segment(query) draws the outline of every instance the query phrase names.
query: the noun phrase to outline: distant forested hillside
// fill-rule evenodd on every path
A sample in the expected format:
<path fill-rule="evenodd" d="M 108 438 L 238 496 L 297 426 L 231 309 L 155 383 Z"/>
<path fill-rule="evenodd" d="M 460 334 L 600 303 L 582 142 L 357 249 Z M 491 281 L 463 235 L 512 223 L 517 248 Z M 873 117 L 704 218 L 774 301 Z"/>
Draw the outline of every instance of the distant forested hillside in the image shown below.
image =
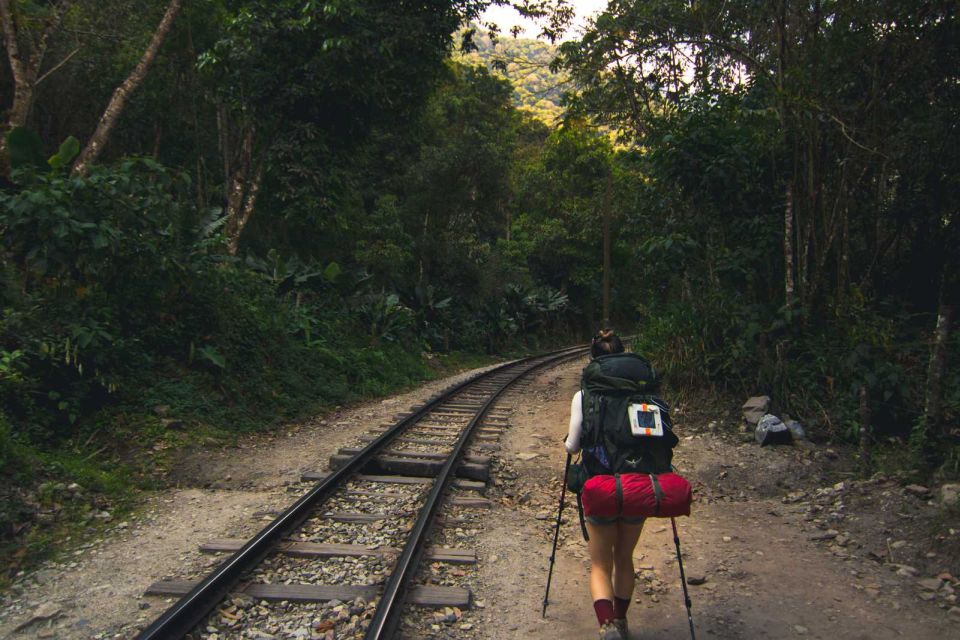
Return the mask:
<path fill-rule="evenodd" d="M 509 80 L 514 88 L 513 100 L 518 108 L 529 111 L 536 117 L 550 124 L 557 120 L 562 112 L 560 102 L 568 80 L 567 74 L 550 72 L 549 66 L 557 52 L 556 47 L 540 40 L 516 38 L 504 35 L 494 42 L 482 29 L 477 29 L 472 38 L 476 50 L 461 56 L 466 63 L 483 63 L 496 74 Z"/>

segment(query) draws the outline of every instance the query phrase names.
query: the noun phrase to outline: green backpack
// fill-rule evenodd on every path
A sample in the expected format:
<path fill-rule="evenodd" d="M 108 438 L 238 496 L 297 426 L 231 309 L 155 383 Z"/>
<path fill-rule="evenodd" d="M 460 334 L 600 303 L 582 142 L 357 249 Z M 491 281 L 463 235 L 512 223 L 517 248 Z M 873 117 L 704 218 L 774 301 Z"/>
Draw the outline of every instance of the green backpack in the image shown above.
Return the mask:
<path fill-rule="evenodd" d="M 679 440 L 673 432 L 667 404 L 658 396 L 659 382 L 655 370 L 646 359 L 630 352 L 601 356 L 593 360 L 583 371 L 581 384 L 583 417 L 581 443 L 583 466 L 587 476 L 629 473 L 664 473 L 671 471 L 672 451 Z"/>

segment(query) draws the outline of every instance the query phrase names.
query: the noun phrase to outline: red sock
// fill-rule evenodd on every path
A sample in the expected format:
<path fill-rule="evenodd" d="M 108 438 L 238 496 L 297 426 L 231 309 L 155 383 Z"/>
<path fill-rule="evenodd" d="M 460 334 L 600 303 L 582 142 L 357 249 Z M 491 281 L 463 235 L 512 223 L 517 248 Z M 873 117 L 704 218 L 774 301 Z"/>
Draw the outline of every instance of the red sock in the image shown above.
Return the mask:
<path fill-rule="evenodd" d="M 600 599 L 593 602 L 599 625 L 602 625 L 611 621 L 614 617 L 614 605 L 610 600 Z"/>
<path fill-rule="evenodd" d="M 626 618 L 627 610 L 630 604 L 630 598 L 621 598 L 616 596 L 614 597 L 613 612 L 613 618 L 618 619 Z"/>

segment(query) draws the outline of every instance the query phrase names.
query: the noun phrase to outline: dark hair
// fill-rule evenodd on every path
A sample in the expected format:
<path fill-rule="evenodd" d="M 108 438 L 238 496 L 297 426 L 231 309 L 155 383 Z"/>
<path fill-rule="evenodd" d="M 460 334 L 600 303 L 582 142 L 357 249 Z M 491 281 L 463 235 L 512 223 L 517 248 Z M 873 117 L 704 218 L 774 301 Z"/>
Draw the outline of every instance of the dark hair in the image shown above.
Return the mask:
<path fill-rule="evenodd" d="M 612 354 L 623 353 L 625 348 L 621 340 L 612 329 L 606 328 L 600 330 L 593 338 L 591 345 L 591 357 L 596 358 L 600 356 Z"/>

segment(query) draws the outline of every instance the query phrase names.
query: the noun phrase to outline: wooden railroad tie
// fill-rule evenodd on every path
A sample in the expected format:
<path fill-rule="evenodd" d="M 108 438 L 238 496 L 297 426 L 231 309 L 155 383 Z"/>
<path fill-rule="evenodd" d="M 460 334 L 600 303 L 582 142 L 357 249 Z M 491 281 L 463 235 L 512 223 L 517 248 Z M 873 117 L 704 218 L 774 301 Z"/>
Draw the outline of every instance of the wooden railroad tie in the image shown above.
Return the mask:
<path fill-rule="evenodd" d="M 357 585 L 268 584 L 246 584 L 238 587 L 234 592 L 243 593 L 257 600 L 299 602 L 319 602 L 333 600 L 349 601 L 358 597 L 369 599 L 378 596 L 379 588 L 375 586 Z M 411 588 L 407 596 L 407 602 L 427 607 L 447 607 L 470 608 L 472 595 L 469 589 L 454 587 L 417 585 Z M 144 595 L 171 596 L 184 596 L 199 582 L 182 580 L 165 580 L 151 584 Z"/>
<path fill-rule="evenodd" d="M 474 409 L 452 407 L 454 408 L 443 408 L 432 411 L 427 415 L 433 417 L 460 418 L 474 415 L 477 411 Z M 485 416 L 485 420 L 508 422 L 510 417 L 501 413 L 493 413 L 492 411 Z M 393 420 L 398 421 L 402 420 L 412 415 L 408 413 L 401 413 L 393 416 Z"/>
<path fill-rule="evenodd" d="M 431 484 L 434 479 L 429 477 L 394 475 L 373 475 L 361 474 L 353 477 L 354 480 L 362 482 L 397 484 Z M 458 489 L 482 491 L 486 488 L 486 483 L 457 478 L 453 480 L 452 486 Z M 301 475 L 301 482 L 318 482 L 324 480 L 329 474 L 325 472 L 312 471 L 304 471 Z"/>
<path fill-rule="evenodd" d="M 443 440 L 420 438 L 399 437 L 392 442 L 398 443 L 431 446 L 440 446 L 451 445 L 456 439 Z M 470 445 L 475 447 L 490 450 L 500 450 L 499 444 L 486 442 L 481 442 Z M 366 443 L 374 440 L 376 436 L 372 434 L 362 434 L 358 438 Z"/>
<path fill-rule="evenodd" d="M 452 410 L 457 412 L 464 411 L 464 412 L 469 411 L 474 413 L 482 408 L 483 402 L 478 403 L 450 403 L 446 404 L 442 407 L 438 408 L 438 411 Z M 494 407 L 490 409 L 490 414 L 496 413 L 499 416 L 504 416 L 508 411 Z"/>
<path fill-rule="evenodd" d="M 433 477 L 437 476 L 445 463 L 445 460 L 379 455 L 369 461 L 362 469 L 365 473 L 374 474 L 398 474 L 408 476 L 418 476 Z M 489 479 L 489 457 L 486 463 L 481 463 L 462 461 L 455 471 L 457 476 L 483 482 Z M 354 455 L 335 454 L 330 457 L 329 462 L 330 468 L 335 470 L 346 464 L 353 459 Z"/>
<path fill-rule="evenodd" d="M 446 453 L 421 451 L 412 449 L 387 449 L 380 454 L 383 456 L 397 458 L 412 458 L 445 461 L 450 455 Z M 482 456 L 468 453 L 463 458 L 464 462 L 481 465 L 488 465 L 491 460 L 489 456 Z M 363 448 L 355 447 L 344 447 L 339 450 L 337 455 L 344 455 L 352 457 L 360 453 Z"/>
<path fill-rule="evenodd" d="M 409 428 L 412 431 L 420 429 L 441 432 L 448 432 L 457 435 L 461 432 L 466 425 L 466 422 L 450 423 L 429 421 L 425 420 L 417 423 Z M 489 423 L 485 421 L 480 423 L 477 428 L 482 431 L 502 433 L 510 426 L 507 424 Z M 388 423 L 383 423 L 374 428 L 381 431 L 388 430 L 394 426 Z"/>
<path fill-rule="evenodd" d="M 377 514 L 357 512 L 342 512 L 330 511 L 313 516 L 317 519 L 325 519 L 345 523 L 371 523 L 396 517 L 411 515 L 410 513 Z"/>
<path fill-rule="evenodd" d="M 370 523 L 394 517 L 412 515 L 408 513 L 378 514 L 347 512 L 329 512 L 314 516 L 315 519 L 346 523 Z M 445 516 L 438 516 L 433 520 L 436 527 L 462 527 L 477 526 L 480 522 L 469 518 Z M 252 513 L 252 517 L 276 517 L 280 512 L 264 511 Z"/>
<path fill-rule="evenodd" d="M 492 508 L 492 501 L 486 498 L 479 497 L 455 496 L 445 501 L 452 506 L 471 508 L 481 508 L 483 509 Z M 407 497 L 407 494 L 391 492 L 359 491 L 347 491 L 340 495 L 351 497 L 365 498 L 369 501 L 397 499 Z"/>
<path fill-rule="evenodd" d="M 364 545 L 346 544 L 323 544 L 290 540 L 281 543 L 278 547 L 278 552 L 287 556 L 310 558 L 341 557 L 398 556 L 402 550 L 392 547 L 382 546 L 373 548 Z M 458 549 L 427 548 L 424 555 L 428 561 L 456 564 L 475 564 L 477 560 L 476 551 L 471 549 L 464 550 Z M 200 545 L 199 549 L 206 553 L 232 553 L 240 550 L 247 541 L 240 539 L 217 539 Z"/>
<path fill-rule="evenodd" d="M 446 503 L 457 507 L 487 509 L 492 508 L 492 501 L 486 498 L 479 497 L 459 496 L 453 496 Z M 393 499 L 399 497 L 406 497 L 406 494 L 394 493 L 387 492 L 383 493 L 367 491 L 347 491 L 342 495 L 361 497 L 366 498 L 370 501 Z M 277 509 L 259 511 L 252 513 L 253 517 L 278 516 L 284 511 Z"/>
<path fill-rule="evenodd" d="M 452 528 L 475 527 L 480 526 L 481 522 L 477 520 L 462 517 L 438 516 L 434 520 L 435 526 L 443 528 L 446 527 Z"/>
<path fill-rule="evenodd" d="M 399 492 L 383 491 L 353 490 L 348 490 L 339 495 L 350 497 L 356 497 L 378 499 L 397 499 L 410 498 L 409 494 Z"/>
<path fill-rule="evenodd" d="M 428 439 L 445 438 L 450 438 L 447 444 L 453 444 L 462 432 L 462 427 L 453 428 L 439 427 L 432 425 L 418 425 L 405 433 L 404 437 L 412 437 Z M 498 442 L 504 431 L 499 429 L 491 429 L 480 426 L 471 436 L 471 442 Z M 379 428 L 369 429 L 367 433 L 375 438 L 383 434 L 387 429 Z"/>

